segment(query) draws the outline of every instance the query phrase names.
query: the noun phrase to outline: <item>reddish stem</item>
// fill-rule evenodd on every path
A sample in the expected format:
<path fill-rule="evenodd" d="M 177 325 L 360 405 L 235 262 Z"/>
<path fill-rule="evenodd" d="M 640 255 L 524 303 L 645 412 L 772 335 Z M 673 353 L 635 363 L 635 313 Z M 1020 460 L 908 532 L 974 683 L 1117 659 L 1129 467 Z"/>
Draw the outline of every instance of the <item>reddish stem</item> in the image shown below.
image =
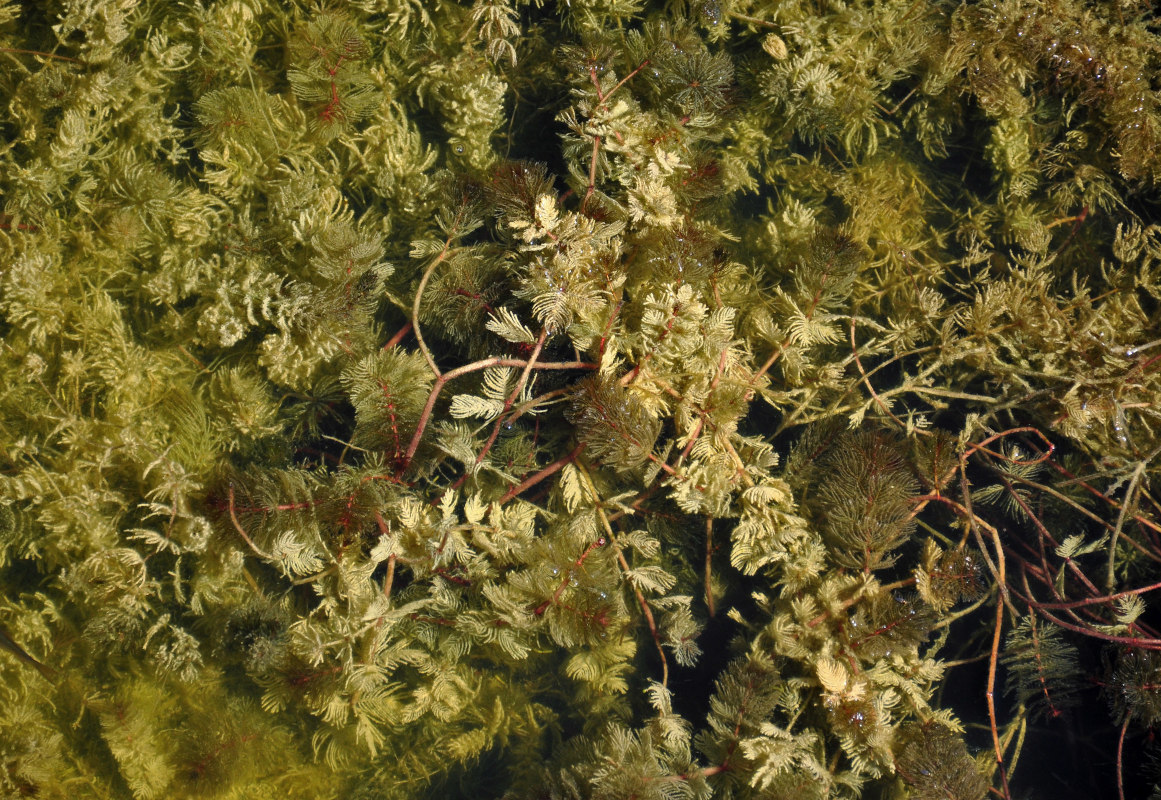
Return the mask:
<path fill-rule="evenodd" d="M 1116 762 L 1117 780 L 1117 784 L 1119 800 L 1125 800 L 1123 781 L 1123 747 L 1126 733 L 1130 718 L 1127 716 L 1121 726 L 1118 742 Z"/>
<path fill-rule="evenodd" d="M 581 443 L 568 454 L 545 467 L 515 486 L 511 487 L 499 500 L 501 505 L 522 493 L 529 488 L 542 481 L 561 469 L 567 464 L 575 461 L 584 449 L 586 444 Z"/>
<path fill-rule="evenodd" d="M 401 463 L 400 474 L 409 466 L 431 417 L 437 399 L 445 385 L 450 381 L 463 375 L 492 367 L 514 367 L 527 368 L 530 360 L 495 357 L 467 364 L 440 374 L 433 386 L 418 423 Z M 596 370 L 600 365 L 579 361 L 570 362 L 544 362 L 534 365 L 534 369 L 563 370 Z"/>
<path fill-rule="evenodd" d="M 382 349 L 387 350 L 391 349 L 410 333 L 413 327 L 413 323 L 408 321 L 383 345 Z"/>

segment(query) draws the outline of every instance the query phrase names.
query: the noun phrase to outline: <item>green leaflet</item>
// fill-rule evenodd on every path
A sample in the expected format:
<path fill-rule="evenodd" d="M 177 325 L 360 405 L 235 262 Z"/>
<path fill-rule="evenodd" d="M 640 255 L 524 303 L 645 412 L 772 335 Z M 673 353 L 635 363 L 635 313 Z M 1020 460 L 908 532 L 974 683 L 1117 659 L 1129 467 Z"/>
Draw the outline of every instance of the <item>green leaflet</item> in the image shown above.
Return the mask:
<path fill-rule="evenodd" d="M 181 3 L 0 2 L 0 704 L 0 795 L 45 797 L 966 798 L 1044 793 L 1038 755 L 1076 740 L 1098 770 L 1120 763 L 1126 794 L 1143 794 L 1157 707 L 1158 470 L 1161 382 L 1161 117 L 1157 20 L 1144 1 L 1002 0 L 986 3 L 703 0 L 366 0 L 340 5 L 244 0 Z M 1088 762 L 1057 759 L 1055 787 L 1086 785 Z"/>

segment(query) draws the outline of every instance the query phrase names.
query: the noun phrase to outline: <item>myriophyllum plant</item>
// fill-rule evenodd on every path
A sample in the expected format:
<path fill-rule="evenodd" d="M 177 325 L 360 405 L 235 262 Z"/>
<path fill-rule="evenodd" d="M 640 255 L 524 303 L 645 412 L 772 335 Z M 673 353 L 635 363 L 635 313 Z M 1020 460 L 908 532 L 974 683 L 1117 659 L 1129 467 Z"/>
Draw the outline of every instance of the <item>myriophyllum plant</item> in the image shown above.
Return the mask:
<path fill-rule="evenodd" d="M 1161 447 L 1161 125 L 1157 23 L 1147 2 L 863 0 L 448 0 L 0 2 L 0 795 L 43 798 L 278 797 L 712 798 L 1012 798 L 1075 786 L 1078 797 L 1147 794 L 1158 718 L 1161 519 L 1155 484 Z"/>

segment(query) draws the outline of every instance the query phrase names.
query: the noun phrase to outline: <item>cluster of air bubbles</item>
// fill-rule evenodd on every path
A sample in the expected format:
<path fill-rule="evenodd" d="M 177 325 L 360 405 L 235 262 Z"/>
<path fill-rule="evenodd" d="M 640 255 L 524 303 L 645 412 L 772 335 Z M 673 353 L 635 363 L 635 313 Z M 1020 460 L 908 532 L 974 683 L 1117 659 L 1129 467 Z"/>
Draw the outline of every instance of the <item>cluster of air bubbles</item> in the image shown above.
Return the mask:
<path fill-rule="evenodd" d="M 705 0 L 701 3 L 700 10 L 701 16 L 706 25 L 711 27 L 719 25 L 722 19 L 722 12 L 720 4 L 717 0 Z"/>

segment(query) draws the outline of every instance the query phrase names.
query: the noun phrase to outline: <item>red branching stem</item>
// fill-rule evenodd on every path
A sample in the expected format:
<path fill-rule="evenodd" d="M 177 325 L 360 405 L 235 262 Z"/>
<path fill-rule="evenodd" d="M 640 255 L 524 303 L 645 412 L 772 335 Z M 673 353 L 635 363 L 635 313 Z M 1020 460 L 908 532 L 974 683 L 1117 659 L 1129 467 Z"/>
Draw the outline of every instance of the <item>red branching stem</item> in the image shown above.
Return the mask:
<path fill-rule="evenodd" d="M 428 616 L 416 614 L 409 614 L 408 618 L 417 622 L 423 622 L 435 624 L 447 627 L 456 627 L 455 621 L 447 618 Z"/>
<path fill-rule="evenodd" d="M 1142 376 L 1148 373 L 1149 369 L 1155 365 L 1161 362 L 1161 354 L 1157 354 L 1146 359 L 1142 359 L 1129 373 L 1140 372 Z M 1148 407 L 1148 404 L 1136 404 L 1137 407 Z M 1124 408 L 1131 407 L 1126 404 Z"/>
<path fill-rule="evenodd" d="M 1045 700 L 1053 718 L 1058 717 L 1061 712 L 1055 705 L 1047 680 L 1041 654 L 1041 646 L 1039 630 L 1036 625 L 1034 616 L 1030 629 L 1031 633 L 1033 650 L 1037 666 L 1037 674 Z"/>
<path fill-rule="evenodd" d="M 409 466 L 427 426 L 439 395 L 448 382 L 463 375 L 493 367 L 512 367 L 523 368 L 528 366 L 529 360 L 498 357 L 493 357 L 467 364 L 440 374 L 433 386 L 414 433 L 402 460 L 400 473 Z M 534 365 L 534 369 L 565 370 L 594 370 L 600 366 L 594 363 L 579 361 L 569 362 L 542 362 Z M 416 333 L 420 332 L 417 326 Z"/>
<path fill-rule="evenodd" d="M 711 619 L 715 616 L 715 603 L 712 588 L 712 564 L 713 542 L 713 518 L 707 516 L 705 524 L 706 534 L 704 580 L 704 588 L 708 614 Z"/>
<path fill-rule="evenodd" d="M 1113 508 L 1119 509 L 1122 505 L 1117 501 L 1082 479 L 1074 475 L 1061 465 L 1053 461 L 1048 461 L 1049 465 L 1058 472 L 1068 478 L 1070 482 L 1079 486 L 1107 503 Z M 1156 533 L 1161 534 L 1161 526 L 1149 519 L 1135 513 L 1131 518 L 1136 522 L 1150 529 Z"/>
<path fill-rule="evenodd" d="M 586 444 L 581 443 L 568 454 L 543 468 L 520 483 L 510 488 L 499 500 L 501 505 L 542 481 L 561 469 L 567 464 L 576 460 L 584 449 Z"/>
<path fill-rule="evenodd" d="M 1054 254 L 1059 254 L 1066 248 L 1075 236 L 1080 227 L 1086 219 L 1089 213 L 1089 208 L 1086 204 L 1076 216 L 1057 220 L 1047 226 L 1050 228 L 1055 225 L 1070 222 L 1074 223 L 1067 237 L 1056 250 Z"/>
<path fill-rule="evenodd" d="M 666 656 L 661 644 L 660 637 L 652 612 L 640 589 L 634 581 L 627 579 L 638 601 L 660 657 L 662 666 L 662 679 L 661 683 L 663 687 L 667 686 L 668 676 L 668 664 Z M 630 568 L 621 549 L 613 539 L 614 546 L 619 564 L 624 574 L 628 575 Z M 602 512 L 602 517 L 611 536 L 611 528 Z"/>
<path fill-rule="evenodd" d="M 1087 623 L 1069 608 L 1063 608 L 1075 623 L 1070 623 L 1057 617 L 1040 606 L 1033 594 L 1028 582 L 1028 572 L 1032 573 L 1050 592 L 1058 604 L 1065 604 L 1064 599 L 1058 591 L 1053 578 L 1053 571 L 1048 563 L 1045 545 L 1046 541 L 1055 546 L 1056 542 L 1048 531 L 1031 512 L 1021 498 L 1016 498 L 1022 509 L 1038 524 L 1037 549 L 1040 564 L 1038 568 L 1012 551 L 1012 556 L 1020 561 L 1022 580 L 1027 595 L 1024 599 L 1029 605 L 1037 607 L 1041 615 L 1050 621 L 1072 631 L 1094 638 L 1140 645 L 1150 649 L 1157 649 L 1154 643 L 1158 641 L 1152 631 L 1147 630 L 1143 625 L 1136 625 L 1139 631 L 1155 638 L 1119 637 L 1101 631 L 1091 623 Z M 1109 596 L 1100 592 L 1072 559 L 1066 558 L 1065 564 L 1084 586 L 1091 598 L 1100 601 L 1106 600 Z M 1081 606 L 1097 625 L 1108 624 L 1108 620 L 1088 610 L 1087 605 Z"/>
<path fill-rule="evenodd" d="M 1144 472 L 1146 465 L 1146 461 L 1140 461 L 1135 468 L 1119 510 L 1109 546 L 1106 579 L 1106 587 L 1110 592 L 1115 586 L 1116 581 L 1115 574 L 1115 562 L 1117 543 L 1124 526 L 1126 514 L 1133 502 L 1133 497 L 1136 492 L 1141 477 Z"/>
<path fill-rule="evenodd" d="M 235 498 L 233 485 L 228 486 L 228 514 L 235 529 L 245 542 L 256 555 L 264 560 L 268 560 L 269 556 L 259 549 L 251 539 L 240 524 L 235 511 Z"/>
<path fill-rule="evenodd" d="M 1037 609 L 1053 609 L 1066 610 L 1090 605 L 1107 604 L 1128 596 L 1143 594 L 1161 589 L 1161 582 L 1106 595 L 1072 601 L 1052 602 L 1040 602 L 1032 601 L 1031 605 Z"/>
<path fill-rule="evenodd" d="M 1029 426 L 1008 429 L 994 434 L 977 443 L 966 444 L 965 455 L 975 452 L 983 452 L 1005 462 L 1021 466 L 1029 466 L 1049 462 L 1056 446 L 1037 428 Z M 1033 433 L 1046 445 L 1046 450 L 1033 459 L 1020 459 L 989 449 L 985 446 L 992 442 L 1019 433 Z"/>
<path fill-rule="evenodd" d="M 478 292 L 472 292 L 462 288 L 456 288 L 453 293 L 457 296 L 465 297 L 469 299 L 478 301 L 483 310 L 489 313 L 494 313 L 494 307 L 484 299 L 483 295 Z"/>
<path fill-rule="evenodd" d="M 1001 478 L 1006 490 L 1032 522 L 1038 531 L 1042 565 L 1047 575 L 1049 571 L 1042 544 L 1046 541 L 1057 547 L 1058 543 L 1051 533 L 1029 506 L 1025 500 L 1011 485 L 1006 479 Z M 1066 564 L 1074 575 L 1094 597 L 1102 594 L 1072 559 L 1066 559 Z M 1063 599 L 1057 596 L 1058 601 Z"/>
<path fill-rule="evenodd" d="M 1065 607 L 1065 609 L 1078 624 L 1074 625 L 1065 622 L 1041 608 L 1041 614 L 1051 621 L 1076 632 L 1100 639 L 1140 645 L 1149 649 L 1161 649 L 1161 639 L 1155 638 L 1117 637 L 1110 634 L 1106 634 L 1091 626 L 1083 624 L 1082 620 Z M 1049 589 L 1059 604 L 1064 602 L 1050 577 L 1051 572 L 1047 563 L 1043 543 L 1047 541 L 1056 546 L 1056 542 L 1051 534 L 1022 498 L 1008 486 L 1009 490 L 1021 508 L 1033 522 L 1037 528 L 1043 574 L 1041 580 Z M 1066 559 L 1065 564 L 1094 599 L 1098 602 L 1107 601 L 1110 596 L 1101 592 L 1088 578 L 1076 563 L 1071 559 Z M 1023 578 L 1032 604 L 1036 603 L 1027 584 L 1026 573 Z M 1098 618 L 1094 620 L 1099 624 L 1107 622 Z M 1147 634 L 1152 631 L 1144 630 Z"/>
<path fill-rule="evenodd" d="M 1116 762 L 1117 780 L 1118 796 L 1120 800 L 1125 800 L 1123 780 L 1123 749 L 1125 737 L 1130 718 L 1127 715 L 1121 726 L 1118 742 Z"/>
<path fill-rule="evenodd" d="M 626 504 L 634 511 L 618 510 L 608 515 L 609 522 L 614 522 L 634 512 L 653 514 L 663 518 L 672 518 L 667 515 L 658 511 L 644 509 L 645 502 L 661 488 L 661 484 L 655 481 L 652 485 L 642 492 L 631 502 Z"/>
<path fill-rule="evenodd" d="M 56 54 L 41 51 L 0 46 L 0 52 L 15 54 L 32 55 L 44 58 L 53 59 L 77 64 L 86 65 L 87 62 L 74 58 Z"/>
<path fill-rule="evenodd" d="M 509 417 L 510 421 L 517 419 L 527 413 L 529 409 L 543 405 L 558 397 L 569 394 L 576 390 L 574 386 L 563 386 L 545 392 L 530 399 L 515 407 L 512 413 Z"/>
<path fill-rule="evenodd" d="M 612 328 L 619 314 L 624 301 L 618 301 L 614 308 L 606 325 L 600 340 L 598 348 L 598 361 L 604 360 L 603 359 Z"/>
<path fill-rule="evenodd" d="M 594 136 L 592 153 L 590 162 L 589 175 L 589 179 L 584 197 L 581 204 L 581 211 L 583 214 L 595 189 L 597 164 L 599 156 L 601 141 L 601 136 Z"/>
<path fill-rule="evenodd" d="M 11 230 L 13 217 L 8 214 L 0 212 L 0 230 Z M 29 223 L 17 223 L 16 230 L 20 231 L 39 232 L 39 226 Z M 0 52 L 3 52 L 7 49 L 0 47 Z"/>
<path fill-rule="evenodd" d="M 927 495 L 926 500 L 935 501 L 945 504 L 956 511 L 968 524 L 965 536 L 974 535 L 981 554 L 1000 590 L 1001 596 L 1014 615 L 1019 615 L 1009 599 L 1009 592 L 1006 580 L 1001 577 L 1004 573 L 1003 564 L 997 565 L 989 554 L 978 529 L 983 527 L 992 538 L 995 549 L 1002 554 L 1004 551 L 1000 542 L 998 529 L 976 516 L 972 508 L 970 496 L 964 472 L 963 462 L 961 459 L 960 472 L 961 489 L 964 497 L 964 505 L 944 495 Z"/>
<path fill-rule="evenodd" d="M 391 554 L 388 559 L 387 564 L 388 564 L 387 571 L 383 584 L 382 593 L 385 600 L 389 601 L 393 585 L 397 558 L 395 554 Z"/>
<path fill-rule="evenodd" d="M 533 350 L 515 386 L 505 401 L 501 413 L 498 415 L 488 440 L 476 458 L 476 465 L 480 464 L 494 445 L 506 416 L 523 390 L 547 339 L 548 331 L 546 327 L 540 333 Z"/>
<path fill-rule="evenodd" d="M 853 357 L 863 382 L 877 405 L 888 416 L 901 428 L 906 430 L 907 425 L 894 414 L 878 394 L 870 382 L 861 361 L 856 342 L 855 331 L 856 323 L 853 315 L 850 320 L 850 341 Z M 929 434 L 930 433 L 921 429 L 916 429 L 917 433 Z M 813 304 L 811 310 L 813 311 Z"/>
<path fill-rule="evenodd" d="M 608 94 L 601 98 L 602 101 L 606 101 L 624 85 L 650 63 L 649 59 L 645 59 L 642 63 L 624 77 L 610 90 Z M 598 85 L 598 94 L 601 91 Z"/>
<path fill-rule="evenodd" d="M 385 407 L 388 413 L 393 445 L 392 460 L 397 460 L 401 454 L 401 441 L 399 433 L 398 423 L 394 399 L 389 387 L 384 381 L 379 381 L 379 385 L 383 394 Z"/>
<path fill-rule="evenodd" d="M 861 601 L 867 595 L 863 594 L 845 600 L 834 612 L 828 611 L 824 611 L 808 622 L 807 626 L 812 628 L 818 625 L 835 614 L 842 612 Z M 884 593 L 891 592 L 897 589 L 914 585 L 917 580 L 913 577 L 880 586 L 879 591 Z"/>
<path fill-rule="evenodd" d="M 966 476 L 966 451 L 960 458 L 960 481 L 963 500 L 963 510 L 971 532 L 974 536 L 978 546 L 992 572 L 998 589 L 986 691 L 986 699 L 996 762 L 1000 774 L 1004 800 L 1011 800 L 1011 796 L 999 733 L 994 696 L 1000 644 L 1003 630 L 1003 610 L 1005 603 L 1010 603 L 1006 572 L 1005 554 L 999 538 L 999 531 L 989 525 L 992 536 L 996 560 L 994 564 L 987 556 L 987 549 L 980 531 L 981 522 L 974 513 Z"/>
<path fill-rule="evenodd" d="M 387 572 L 383 582 L 382 593 L 385 600 L 389 600 L 391 593 L 394 579 L 397 557 L 393 552 L 387 559 Z M 390 536 L 390 531 L 389 526 L 378 510 L 374 514 L 378 528 L 383 536 Z M 382 617 L 377 624 L 382 624 Z"/>
<path fill-rule="evenodd" d="M 327 123 L 332 123 L 342 118 L 341 99 L 338 94 L 337 84 L 331 80 L 329 85 L 331 97 L 318 116 Z"/>
<path fill-rule="evenodd" d="M 442 249 L 435 259 L 427 266 L 422 275 L 413 301 L 411 322 L 420 350 L 434 375 L 439 378 L 441 373 L 423 337 L 419 320 L 419 311 L 423 293 L 435 269 L 447 256 L 450 250 L 453 235 L 449 235 L 446 240 Z"/>
<path fill-rule="evenodd" d="M 583 566 L 584 561 L 591 555 L 593 551 L 607 544 L 607 540 L 602 536 L 590 543 L 578 558 L 574 562 L 575 567 L 579 568 Z"/>
<path fill-rule="evenodd" d="M 646 59 L 635 69 L 623 78 L 605 95 L 602 90 L 595 66 L 589 69 L 590 79 L 594 86 L 599 104 L 604 107 L 610 97 L 650 62 Z M 596 172 L 602 138 L 598 134 L 594 139 L 589 171 L 589 178 L 585 194 L 581 204 L 581 210 L 583 214 L 595 189 L 596 179 Z"/>
<path fill-rule="evenodd" d="M 654 454 L 649 452 L 648 459 L 658 465 L 660 469 L 670 476 L 674 476 L 678 474 L 676 469 Z M 634 444 L 640 444 L 634 439 L 626 435 L 627 439 Z"/>
<path fill-rule="evenodd" d="M 1038 608 L 1039 613 L 1051 622 L 1067 630 L 1093 638 L 1115 643 L 1128 645 L 1142 649 L 1151 650 L 1161 650 L 1161 639 L 1126 636 L 1105 633 L 1090 626 L 1073 624 L 1053 614 L 1042 608 Z M 1023 577 L 1024 586 L 1032 605 L 1036 605 L 1035 599 L 1027 582 L 1026 573 Z"/>
<path fill-rule="evenodd" d="M 451 573 L 446 568 L 435 568 L 432 574 L 436 574 L 453 583 L 463 586 L 471 586 L 471 580 Z M 442 544 L 439 552 L 442 552 Z M 446 543 L 446 534 L 445 541 Z"/>
<path fill-rule="evenodd" d="M 559 605 L 559 599 L 577 570 L 582 568 L 584 562 L 594 550 L 604 546 L 607 542 L 606 537 L 602 536 L 589 544 L 583 552 L 575 559 L 574 564 L 564 571 L 560 581 L 551 598 L 545 601 L 535 608 L 533 613 L 537 616 L 542 616 L 550 606 Z"/>
<path fill-rule="evenodd" d="M 746 688 L 739 706 L 733 733 L 725 755 L 717 771 L 724 771 L 729 768 L 730 762 L 740 740 L 741 727 L 754 693 L 754 681 L 752 677 L 747 680 Z"/>
<path fill-rule="evenodd" d="M 661 661 L 662 669 L 662 686 L 667 687 L 669 670 L 668 661 L 663 648 L 657 626 L 651 610 L 640 588 L 629 576 L 631 569 L 617 541 L 609 519 L 602 506 L 599 495 L 584 464 L 580 463 L 580 471 L 583 476 L 598 515 L 606 532 L 606 540 L 612 545 L 622 572 L 635 595 L 653 639 Z"/>
<path fill-rule="evenodd" d="M 1140 644 L 1147 649 L 1159 649 L 1150 642 L 1161 642 L 1155 638 L 1123 637 L 1105 633 L 1093 626 L 1110 624 L 1109 619 L 1104 619 L 1086 609 L 1086 613 L 1092 618 L 1092 622 L 1086 622 L 1069 608 L 1064 609 L 1073 622 L 1069 622 L 1045 610 L 1052 605 L 1066 605 L 1053 582 L 1051 571 L 1042 557 L 1042 567 L 1039 568 L 1016 555 L 1011 554 L 1020 561 L 1024 591 L 1021 599 L 1039 612 L 1041 616 L 1057 625 L 1092 638 L 1129 644 Z M 1057 602 L 1056 604 L 1041 604 L 1034 595 L 1028 582 L 1028 574 L 1033 574 L 1041 584 L 1048 588 Z M 1142 624 L 1137 623 L 1133 626 L 1142 633 L 1151 634 Z M 1102 602 L 1108 601 L 1104 595 L 1090 599 Z M 1068 560 L 1067 565 L 1076 570 L 1075 564 Z"/>
<path fill-rule="evenodd" d="M 1018 475 L 1009 474 L 1005 477 L 1011 481 L 1018 483 L 1048 494 L 1067 505 L 1078 513 L 1109 531 L 1114 530 L 1114 525 L 1071 498 L 1051 487 Z M 1157 549 L 1152 549 L 1130 537 L 1126 537 L 1126 542 L 1146 558 L 1161 563 L 1160 543 L 1150 541 Z M 1115 508 L 1119 508 L 1121 504 L 1098 492 L 1097 496 Z M 1142 523 L 1147 530 L 1152 531 L 1149 521 L 1142 519 L 1138 516 L 1133 520 Z"/>
<path fill-rule="evenodd" d="M 448 235 L 441 250 L 425 269 L 422 275 L 413 301 L 411 322 L 421 351 L 431 370 L 436 377 L 440 377 L 441 373 L 423 337 L 419 321 L 419 312 L 422 296 L 428 282 L 437 266 L 445 260 L 451 251 L 451 246 L 466 210 L 466 202 L 460 206 L 451 227 L 451 231 Z"/>
<path fill-rule="evenodd" d="M 901 616 L 879 626 L 874 630 L 856 639 L 851 642 L 851 648 L 856 650 L 874 638 L 890 632 L 907 621 L 907 616 Z"/>
<path fill-rule="evenodd" d="M 704 414 L 699 417 L 690 434 L 687 442 L 675 463 L 679 465 L 688 457 L 704 428 L 706 419 Z"/>
<path fill-rule="evenodd" d="M 994 697 L 999 649 L 1002 634 L 1003 618 L 1003 604 L 997 596 L 992 645 L 989 660 L 988 680 L 986 694 L 990 727 L 993 739 L 996 761 L 1000 772 L 1004 799 L 1011 800 L 1002 748 L 999 737 Z"/>
<path fill-rule="evenodd" d="M 783 353 L 788 340 L 777 344 L 773 352 L 767 359 L 760 368 L 750 379 L 749 383 L 752 387 L 761 377 L 765 375 Z"/>
<path fill-rule="evenodd" d="M 413 328 L 413 323 L 408 321 L 383 345 L 382 350 L 390 350 L 402 341 Z"/>
<path fill-rule="evenodd" d="M 939 349 L 935 346 L 927 346 L 896 353 L 889 358 L 884 359 L 866 372 L 866 378 L 871 378 L 879 372 L 888 368 L 893 364 L 905 358 Z M 853 383 L 832 403 L 831 408 L 837 408 L 848 396 L 859 381 Z M 781 354 L 781 350 L 776 350 L 775 355 L 771 355 L 770 364 Z M 767 366 L 758 373 L 760 375 L 765 373 Z M 757 375 L 751 382 L 756 379 Z M 780 347 L 784 346 L 784 343 Z"/>
<path fill-rule="evenodd" d="M 674 463 L 681 465 L 691 452 L 697 440 L 704 429 L 710 409 L 702 409 L 698 419 L 690 433 L 686 444 Z M 723 375 L 728 356 L 728 350 L 723 351 L 719 360 L 715 376 L 709 387 L 708 397 L 715 391 Z"/>

